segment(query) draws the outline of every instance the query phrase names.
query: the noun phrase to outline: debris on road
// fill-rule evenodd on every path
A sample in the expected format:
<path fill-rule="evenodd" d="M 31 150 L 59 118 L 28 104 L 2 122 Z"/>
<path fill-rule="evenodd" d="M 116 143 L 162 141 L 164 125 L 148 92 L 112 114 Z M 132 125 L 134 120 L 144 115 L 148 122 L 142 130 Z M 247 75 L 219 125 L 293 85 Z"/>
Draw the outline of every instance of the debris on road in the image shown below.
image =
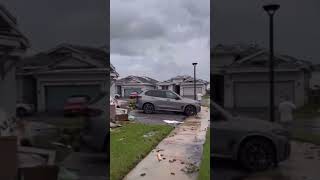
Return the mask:
<path fill-rule="evenodd" d="M 171 172 L 171 175 L 175 175 L 175 173 Z"/>
<path fill-rule="evenodd" d="M 131 121 L 135 120 L 135 116 L 131 115 L 129 115 L 128 120 Z"/>
<path fill-rule="evenodd" d="M 145 176 L 147 174 L 145 173 L 141 173 L 140 176 Z"/>
<path fill-rule="evenodd" d="M 183 122 L 171 120 L 163 120 L 165 123 L 170 124 L 179 124 L 183 123 Z"/>

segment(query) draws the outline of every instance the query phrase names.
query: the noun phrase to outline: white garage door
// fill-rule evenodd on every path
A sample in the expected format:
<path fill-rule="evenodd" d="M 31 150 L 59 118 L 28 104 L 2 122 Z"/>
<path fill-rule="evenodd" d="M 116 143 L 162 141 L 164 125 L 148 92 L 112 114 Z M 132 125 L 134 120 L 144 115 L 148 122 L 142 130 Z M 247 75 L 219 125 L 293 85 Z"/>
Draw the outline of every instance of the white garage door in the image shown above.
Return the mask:
<path fill-rule="evenodd" d="M 235 83 L 234 92 L 234 103 L 236 108 L 247 108 L 264 107 L 268 107 L 269 105 L 269 83 L 255 83 L 237 82 L 239 83 Z M 290 81 L 291 82 L 277 82 L 275 85 L 275 105 L 279 105 L 281 96 L 288 96 L 294 103 L 294 83 Z"/>
<path fill-rule="evenodd" d="M 183 90 L 183 95 L 186 96 L 193 96 L 194 94 L 194 88 L 192 87 L 184 87 Z M 196 93 L 202 93 L 202 88 L 201 87 L 197 87 L 196 89 Z"/>

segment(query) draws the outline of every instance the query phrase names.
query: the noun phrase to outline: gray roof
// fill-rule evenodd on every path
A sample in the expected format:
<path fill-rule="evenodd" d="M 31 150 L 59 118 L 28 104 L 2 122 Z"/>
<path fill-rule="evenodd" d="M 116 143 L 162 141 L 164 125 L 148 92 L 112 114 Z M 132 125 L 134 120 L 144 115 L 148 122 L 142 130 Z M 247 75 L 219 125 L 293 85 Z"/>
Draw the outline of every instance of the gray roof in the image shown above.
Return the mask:
<path fill-rule="evenodd" d="M 117 82 L 116 83 L 120 85 L 121 84 L 123 85 L 133 83 L 131 82 L 141 83 L 153 85 L 156 85 L 158 81 L 152 78 L 144 76 L 143 77 L 137 76 L 127 76 L 127 77 L 117 80 Z"/>
<path fill-rule="evenodd" d="M 22 34 L 18 28 L 17 21 L 15 17 L 2 5 L 0 3 L 0 27 L 1 25 L 0 34 L 1 38 L 6 37 L 10 37 L 10 39 L 13 39 L 20 42 L 20 46 L 19 48 L 24 50 L 30 47 L 30 43 L 28 39 L 25 37 L 23 33 Z"/>
<path fill-rule="evenodd" d="M 242 44 L 230 45 L 223 45 L 219 44 L 214 48 L 212 52 L 211 57 L 213 61 L 213 65 L 212 69 L 216 70 L 221 71 L 231 68 L 267 68 L 269 63 L 269 51 L 263 48 L 262 48 L 255 44 L 249 45 Z M 312 63 L 308 61 L 302 60 L 297 59 L 291 56 L 279 54 L 276 53 L 274 57 L 274 63 L 276 68 L 302 69 L 310 69 Z M 221 62 L 222 59 L 217 58 L 221 55 L 231 55 L 232 59 L 226 63 Z"/>
<path fill-rule="evenodd" d="M 161 83 L 172 83 L 176 80 L 181 82 L 183 83 L 187 83 L 195 81 L 193 80 L 195 79 L 191 76 L 187 75 L 179 75 L 177 76 L 172 78 L 168 80 L 160 82 Z M 198 83 L 203 83 L 207 84 L 208 82 L 204 80 L 200 79 L 197 78 L 196 81 Z"/>

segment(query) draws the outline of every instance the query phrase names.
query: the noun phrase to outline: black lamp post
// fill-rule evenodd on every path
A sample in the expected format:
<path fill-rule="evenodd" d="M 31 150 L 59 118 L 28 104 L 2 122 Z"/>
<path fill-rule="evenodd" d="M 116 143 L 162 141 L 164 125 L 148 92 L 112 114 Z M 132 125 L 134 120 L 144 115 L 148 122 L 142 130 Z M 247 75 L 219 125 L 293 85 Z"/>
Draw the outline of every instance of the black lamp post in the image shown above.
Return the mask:
<path fill-rule="evenodd" d="M 269 53 L 269 68 L 270 74 L 269 72 L 270 88 L 270 121 L 274 122 L 275 121 L 274 110 L 274 45 L 273 38 L 274 40 L 273 29 L 273 18 L 275 13 L 280 7 L 280 5 L 276 4 L 267 4 L 269 5 L 264 5 L 263 8 L 267 13 L 269 16 L 270 21 L 269 30 Z"/>
<path fill-rule="evenodd" d="M 198 99 L 196 97 L 196 65 L 199 63 L 192 63 L 192 64 L 194 67 L 194 100 Z"/>

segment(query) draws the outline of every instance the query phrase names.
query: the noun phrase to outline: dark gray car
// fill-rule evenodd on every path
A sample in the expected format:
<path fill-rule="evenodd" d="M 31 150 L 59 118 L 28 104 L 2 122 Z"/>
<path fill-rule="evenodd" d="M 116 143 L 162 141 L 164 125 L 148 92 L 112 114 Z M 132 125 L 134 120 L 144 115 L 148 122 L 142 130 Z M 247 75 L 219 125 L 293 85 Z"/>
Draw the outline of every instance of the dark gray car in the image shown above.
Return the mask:
<path fill-rule="evenodd" d="M 153 113 L 156 111 L 166 111 L 183 112 L 188 116 L 194 115 L 201 111 L 201 104 L 199 101 L 191 100 L 193 99 L 184 98 L 180 96 L 174 92 L 169 90 L 148 90 L 143 92 L 138 95 L 137 100 L 136 107 L 141 110 L 148 114 Z"/>
<path fill-rule="evenodd" d="M 234 116 L 216 104 L 212 103 L 213 108 L 212 113 L 211 129 L 213 133 L 212 143 L 211 144 L 212 156 L 217 157 L 230 158 L 235 160 L 239 160 L 242 165 L 247 169 L 256 171 L 257 170 L 264 170 L 288 158 L 290 154 L 290 149 L 289 132 L 278 124 L 262 120 L 245 117 Z"/>

